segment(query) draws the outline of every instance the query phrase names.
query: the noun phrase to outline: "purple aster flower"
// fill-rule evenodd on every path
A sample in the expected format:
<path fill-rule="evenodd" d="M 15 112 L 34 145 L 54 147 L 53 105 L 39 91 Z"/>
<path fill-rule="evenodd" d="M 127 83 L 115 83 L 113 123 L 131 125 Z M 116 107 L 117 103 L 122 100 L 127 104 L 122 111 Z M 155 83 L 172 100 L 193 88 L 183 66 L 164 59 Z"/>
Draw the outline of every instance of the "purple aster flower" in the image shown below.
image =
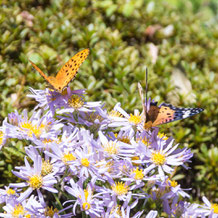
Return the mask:
<path fill-rule="evenodd" d="M 9 138 L 8 132 L 9 134 L 9 129 L 7 127 L 7 118 L 5 118 L 2 124 L 2 126 L 0 126 L 0 151 L 3 145 L 4 146 L 6 143 L 8 136 Z"/>
<path fill-rule="evenodd" d="M 52 173 L 52 174 L 57 175 L 60 171 L 59 165 L 54 162 L 51 158 L 44 153 L 42 161 L 42 166 L 41 175 L 44 176 L 45 176 Z M 40 152 L 34 146 L 30 145 L 29 147 L 25 148 L 26 155 L 27 154 L 30 158 L 34 163 L 35 157 L 40 155 Z M 42 153 L 41 154 L 42 156 Z"/>
<path fill-rule="evenodd" d="M 9 186 L 5 186 L 5 189 L 0 189 L 0 204 L 4 203 L 4 202 L 8 203 L 12 201 L 15 201 L 18 196 L 17 190 L 18 191 L 15 187 L 15 189 L 10 188 Z"/>
<path fill-rule="evenodd" d="M 121 179 L 124 181 L 129 181 L 130 184 L 131 182 L 131 190 L 137 189 L 142 187 L 145 186 L 145 182 L 148 181 L 156 181 L 160 178 L 159 177 L 155 175 L 151 176 L 145 175 L 144 169 L 139 167 L 133 167 L 133 166 L 128 168 L 128 173 L 124 175 L 127 177 Z"/>
<path fill-rule="evenodd" d="M 152 149 L 148 148 L 144 158 L 144 163 L 147 163 L 149 166 L 145 169 L 145 173 L 147 173 L 156 168 L 158 169 L 158 174 L 159 172 L 160 177 L 164 178 L 164 172 L 171 174 L 174 169 L 170 166 L 177 166 L 181 165 L 183 166 L 185 162 L 187 162 L 192 156 L 192 154 L 189 149 L 186 148 L 182 149 L 177 149 L 177 148 L 179 144 L 178 144 L 174 146 L 173 145 L 174 140 L 170 138 L 167 141 L 163 140 L 153 141 L 151 147 L 152 145 Z"/>
<path fill-rule="evenodd" d="M 79 112 L 90 112 L 94 111 L 96 107 L 100 107 L 101 106 L 101 102 L 86 102 L 84 101 L 84 97 L 81 95 L 76 94 L 72 94 L 70 98 L 69 98 L 67 103 L 65 104 L 67 105 L 62 105 L 65 107 L 56 112 L 58 113 L 56 114 L 73 113 L 74 111 Z"/>
<path fill-rule="evenodd" d="M 190 195 L 189 195 L 185 192 L 183 190 L 177 182 L 169 179 L 170 178 L 167 178 L 164 185 L 166 190 L 170 190 L 165 194 L 164 194 L 162 198 L 165 199 L 173 199 L 175 197 L 179 196 L 179 195 L 183 197 L 183 198 L 188 197 L 186 198 L 190 198 Z M 189 190 L 191 189 L 187 189 L 185 190 Z"/>
<path fill-rule="evenodd" d="M 32 196 L 27 200 L 32 204 L 27 205 L 25 208 L 30 214 L 35 215 L 32 217 L 49 218 L 47 217 L 58 218 L 67 218 L 72 217 L 73 214 L 72 213 L 68 213 L 63 215 L 60 214 L 67 209 L 69 209 L 69 207 L 67 207 L 61 210 L 56 209 L 58 208 L 53 208 L 53 206 L 42 206 L 37 200 L 35 196 L 31 195 Z M 32 199 L 30 202 L 31 197 Z"/>
<path fill-rule="evenodd" d="M 108 118 L 107 112 L 100 107 L 96 107 L 92 109 L 94 110 L 90 112 L 80 112 L 78 115 L 77 119 L 76 120 L 74 114 L 69 114 L 67 120 L 73 123 L 77 124 L 81 124 L 86 126 L 89 127 L 90 131 L 92 132 L 96 132 L 100 130 L 107 129 L 110 122 L 110 121 Z"/>
<path fill-rule="evenodd" d="M 134 114 L 130 114 L 130 115 L 126 112 L 120 107 L 121 104 L 119 103 L 118 102 L 114 108 L 114 111 L 116 111 L 120 113 L 123 117 L 119 116 L 114 116 L 110 118 L 113 118 L 111 122 L 108 126 L 111 127 L 123 127 L 120 129 L 124 130 L 127 130 L 133 128 L 134 130 L 138 129 L 142 129 L 143 125 L 143 117 L 139 112 L 138 110 L 134 110 Z"/>
<path fill-rule="evenodd" d="M 68 98 L 68 92 L 71 92 L 70 87 L 69 87 L 66 89 L 62 91 L 64 92 L 60 93 L 53 90 L 48 89 L 42 90 L 37 90 L 30 88 L 30 91 L 33 93 L 26 96 L 36 99 L 35 100 L 40 103 L 36 106 L 36 110 L 38 107 L 42 108 L 46 109 L 44 110 L 51 109 L 49 110 L 53 113 L 51 114 L 55 114 L 56 107 L 57 108 L 61 108 L 64 104 L 65 106 Z M 73 91 L 73 93 L 77 93 L 77 91 Z"/>
<path fill-rule="evenodd" d="M 87 178 L 90 176 L 91 176 L 93 180 L 96 177 L 101 177 L 99 173 L 99 167 L 96 166 L 96 162 L 97 162 L 95 154 L 96 153 L 89 151 L 92 150 L 87 147 L 83 146 L 83 149 L 76 149 L 74 154 L 75 154 L 76 159 L 73 166 L 73 170 L 76 166 L 78 172 L 78 176 L 81 177 Z M 101 172 L 102 174 L 102 170 L 101 168 Z M 70 166 L 71 168 L 71 165 Z M 106 169 L 105 170 L 106 172 Z"/>
<path fill-rule="evenodd" d="M 105 156 L 105 158 L 111 157 L 114 159 L 123 159 L 133 157 L 135 153 L 135 147 L 129 144 L 125 143 L 122 142 L 117 140 L 115 141 L 107 139 L 107 137 L 100 131 L 98 132 L 100 141 L 102 145 L 102 150 Z"/>
<path fill-rule="evenodd" d="M 130 202 L 132 196 L 132 192 L 130 190 L 130 182 L 128 181 L 125 182 L 121 181 L 116 181 L 116 182 L 109 176 L 107 176 L 107 180 L 109 183 L 111 187 L 110 188 L 102 187 L 96 187 L 96 191 L 100 193 L 101 193 L 102 197 L 105 202 L 106 205 L 110 204 L 110 206 L 113 205 L 113 206 L 116 205 L 117 200 L 123 201 L 126 205 L 127 204 Z"/>
<path fill-rule="evenodd" d="M 172 201 L 171 210 L 168 204 L 168 209 L 167 213 L 172 216 L 177 217 L 181 217 L 183 218 L 190 217 L 194 218 L 199 217 L 200 214 L 197 212 L 200 205 L 196 204 L 192 204 L 188 202 L 182 201 Z"/>
<path fill-rule="evenodd" d="M 76 198 L 75 203 L 73 207 L 73 214 L 76 215 L 76 207 L 79 206 L 80 206 L 81 211 L 83 211 L 92 218 L 96 217 L 100 217 L 100 215 L 103 211 L 104 210 L 103 205 L 103 201 L 99 200 L 97 197 L 97 195 L 94 195 L 93 192 L 92 185 L 90 184 L 88 184 L 86 189 L 83 189 L 82 184 L 75 183 L 72 178 L 70 181 L 70 183 L 71 187 L 67 186 L 65 186 L 65 190 Z M 72 201 L 68 201 L 64 203 L 68 203 Z"/>
<path fill-rule="evenodd" d="M 59 168 L 59 174 L 63 174 L 66 169 L 68 169 L 69 165 L 71 165 L 70 169 L 73 174 L 73 175 L 77 175 L 78 172 L 77 171 L 75 167 L 73 167 L 76 159 L 74 152 L 69 150 L 70 149 L 65 149 L 61 148 L 57 145 L 53 145 L 51 148 L 52 151 L 51 152 L 45 151 L 45 154 L 50 157 L 52 158 L 52 162 Z"/>
<path fill-rule="evenodd" d="M 12 123 L 8 125 L 9 132 L 9 136 L 12 138 L 25 139 L 34 141 L 37 139 L 42 138 L 42 139 L 55 137 L 54 136 L 58 133 L 56 132 L 64 125 L 58 121 L 54 120 L 52 116 L 51 112 L 47 112 L 46 114 L 41 117 L 42 111 L 40 110 L 34 112 L 30 119 L 28 119 L 28 115 L 26 110 L 23 111 L 23 116 L 19 115 L 17 112 L 13 113 L 13 119 L 11 119 Z"/>
<path fill-rule="evenodd" d="M 49 109 L 49 107 L 48 103 L 49 103 L 47 96 L 51 95 L 48 93 L 50 92 L 49 89 L 41 90 L 36 90 L 30 87 L 29 89 L 32 94 L 28 94 L 27 97 L 34 98 L 38 103 L 38 104 L 35 109 L 40 108 L 44 108 L 45 110 Z"/>
<path fill-rule="evenodd" d="M 135 132 L 134 133 L 133 129 L 129 129 L 127 130 L 120 130 L 117 135 L 117 133 L 115 134 L 112 132 L 108 132 L 108 134 L 113 141 L 117 140 L 127 144 L 131 144 L 134 140 Z"/>
<path fill-rule="evenodd" d="M 130 205 L 124 203 L 123 205 L 117 205 L 119 204 L 113 205 L 109 205 L 111 206 L 107 207 L 107 211 L 102 214 L 101 213 L 101 217 L 110 218 L 128 218 L 140 218 L 143 213 L 143 211 L 139 211 L 135 214 L 134 215 L 130 214 L 130 212 L 132 213 L 131 209 L 132 209 L 137 205 L 138 201 L 136 200 Z"/>
<path fill-rule="evenodd" d="M 31 212 L 31 208 L 37 207 L 39 210 L 39 208 L 41 209 L 43 208 L 41 204 L 35 199 L 37 198 L 32 195 L 29 199 L 23 200 L 22 202 L 16 201 L 12 201 L 8 203 L 3 207 L 4 213 L 0 213 L 0 217 L 2 217 L 9 218 L 14 217 L 12 218 L 17 217 L 21 218 L 30 217 L 37 215 L 37 214 Z"/>
<path fill-rule="evenodd" d="M 204 195 L 202 199 L 204 203 L 204 204 L 202 207 L 201 205 L 197 212 L 199 212 L 200 216 L 202 217 L 217 218 L 218 218 L 218 204 L 214 203 L 211 203 Z"/>
<path fill-rule="evenodd" d="M 42 176 L 42 161 L 41 156 L 35 156 L 33 166 L 32 168 L 29 163 L 25 157 L 25 166 L 23 167 L 17 167 L 15 168 L 20 170 L 19 172 L 15 171 L 12 171 L 15 175 L 24 180 L 27 182 L 10 184 L 10 187 L 18 187 L 16 188 L 28 187 L 26 191 L 20 195 L 21 196 L 17 199 L 19 203 L 20 202 L 21 202 L 29 196 L 33 191 L 34 190 L 36 190 L 39 197 L 41 203 L 44 204 L 44 202 L 42 194 L 40 190 L 40 189 L 44 189 L 50 192 L 56 193 L 58 192 L 53 186 L 57 181 L 52 173 Z"/>

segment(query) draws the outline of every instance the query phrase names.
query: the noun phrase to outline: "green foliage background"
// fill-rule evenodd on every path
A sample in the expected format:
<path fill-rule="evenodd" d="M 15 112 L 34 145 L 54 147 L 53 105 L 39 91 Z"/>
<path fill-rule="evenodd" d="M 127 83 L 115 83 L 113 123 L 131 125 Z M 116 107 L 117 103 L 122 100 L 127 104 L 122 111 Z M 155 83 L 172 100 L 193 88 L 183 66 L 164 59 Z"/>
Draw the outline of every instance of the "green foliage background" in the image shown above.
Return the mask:
<path fill-rule="evenodd" d="M 162 102 L 172 103 L 177 106 L 206 108 L 204 112 L 191 118 L 161 126 L 162 131 L 175 138 L 181 145 L 190 147 L 194 153 L 190 170 L 178 169 L 175 179 L 185 188 L 193 188 L 189 193 L 193 196 L 192 201 L 198 201 L 203 194 L 213 201 L 218 197 L 217 187 L 218 175 L 217 123 L 218 106 L 217 101 L 218 64 L 217 60 L 218 56 L 218 2 L 214 0 L 179 0 L 156 1 L 144 0 L 98 0 L 52 0 L 48 1 L 38 0 L 7 1 L 2 0 L 0 10 L 0 86 L 1 90 L 0 101 L 0 120 L 2 121 L 7 114 L 16 110 L 21 111 L 26 107 L 30 112 L 37 103 L 25 96 L 30 92 L 27 88 L 44 89 L 46 84 L 41 76 L 33 69 L 28 61 L 29 57 L 45 72 L 51 75 L 56 73 L 65 62 L 78 51 L 84 48 L 90 48 L 91 52 L 88 59 L 84 62 L 75 80 L 69 84 L 75 89 L 86 88 L 88 101 L 99 100 L 105 102 L 108 108 L 112 109 L 116 102 L 121 102 L 123 108 L 132 113 L 134 108 L 142 109 L 137 87 L 139 81 L 145 89 L 145 70 L 147 65 L 149 72 L 149 87 L 148 96 Z M 0 153 L 0 166 L 1 186 L 6 185 L 16 179 L 10 171 L 17 165 L 22 164 L 23 156 L 22 152 L 24 144 L 15 140 L 10 140 Z M 173 73 L 178 70 L 192 86 L 188 93 L 176 92 Z M 150 53 L 150 43 L 158 47 L 158 57 L 155 64 Z"/>

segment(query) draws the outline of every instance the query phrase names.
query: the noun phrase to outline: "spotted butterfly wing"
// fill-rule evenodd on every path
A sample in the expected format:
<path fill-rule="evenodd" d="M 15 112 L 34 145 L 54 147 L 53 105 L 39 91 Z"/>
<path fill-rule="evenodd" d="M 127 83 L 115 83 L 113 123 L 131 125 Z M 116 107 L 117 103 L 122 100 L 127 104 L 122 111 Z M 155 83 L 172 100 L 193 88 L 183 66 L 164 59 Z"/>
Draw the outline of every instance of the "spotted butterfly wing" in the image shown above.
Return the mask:
<path fill-rule="evenodd" d="M 59 92 L 62 92 L 63 90 L 68 84 L 75 76 L 80 66 L 85 60 L 87 57 L 89 53 L 89 49 L 85 49 L 79 52 L 70 59 L 60 70 L 57 74 L 56 77 L 50 76 L 46 76 L 31 60 L 30 62 L 32 65 L 41 75 L 53 88 Z"/>
<path fill-rule="evenodd" d="M 145 126 L 146 128 L 150 126 L 150 127 L 154 127 L 162 124 L 172 122 L 178 120 L 184 119 L 199 113 L 203 111 L 205 109 L 199 108 L 182 108 L 174 107 L 173 105 L 164 103 L 159 107 L 157 106 L 157 102 L 151 102 L 150 104 L 150 108 L 146 115 L 146 119 Z"/>
<path fill-rule="evenodd" d="M 65 64 L 60 70 L 57 74 L 56 79 L 58 82 L 57 86 L 54 88 L 60 91 L 62 91 L 64 87 L 66 87 L 70 81 L 74 78 L 80 66 L 85 60 L 87 57 L 89 53 L 89 49 L 85 49 L 79 52 L 75 55 L 66 63 Z"/>
<path fill-rule="evenodd" d="M 49 76 L 49 77 L 44 74 L 41 69 L 34 64 L 31 60 L 29 60 L 32 65 L 40 74 L 49 84 L 53 86 L 53 82 L 55 79 L 55 77 L 51 76 Z"/>

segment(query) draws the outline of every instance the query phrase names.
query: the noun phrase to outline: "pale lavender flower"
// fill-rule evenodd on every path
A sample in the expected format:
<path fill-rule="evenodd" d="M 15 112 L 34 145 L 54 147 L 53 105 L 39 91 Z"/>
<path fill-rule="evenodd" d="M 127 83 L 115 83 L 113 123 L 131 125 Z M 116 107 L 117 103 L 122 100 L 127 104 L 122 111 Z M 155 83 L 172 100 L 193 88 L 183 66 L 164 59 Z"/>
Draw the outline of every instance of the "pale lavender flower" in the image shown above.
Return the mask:
<path fill-rule="evenodd" d="M 98 132 L 100 141 L 102 146 L 102 150 L 104 154 L 105 158 L 111 157 L 114 159 L 123 159 L 133 157 L 135 154 L 135 147 L 129 144 L 121 142 L 122 141 L 116 140 L 115 141 L 107 139 L 107 137 L 100 131 Z"/>
<path fill-rule="evenodd" d="M 169 205 L 168 204 L 168 209 L 167 213 L 172 216 L 185 218 L 189 217 L 194 218 L 199 217 L 200 214 L 197 212 L 200 205 L 193 203 L 195 204 L 192 204 L 188 202 L 183 201 L 177 202 L 179 201 L 172 201 L 171 210 Z"/>
<path fill-rule="evenodd" d="M 143 123 L 143 117 L 139 112 L 139 111 L 135 109 L 134 112 L 134 114 L 130 114 L 130 115 L 124 110 L 120 107 L 121 104 L 119 103 L 118 102 L 114 108 L 114 112 L 115 111 L 119 112 L 122 116 L 122 118 L 119 114 L 119 116 L 111 116 L 111 123 L 107 126 L 112 127 L 122 127 L 121 130 L 126 130 L 131 129 L 133 128 L 134 130 L 141 129 L 142 129 Z"/>
<path fill-rule="evenodd" d="M 167 187 L 169 187 L 170 191 L 171 192 L 169 192 L 162 197 L 165 198 L 169 198 L 169 199 L 180 195 L 180 197 L 181 195 L 184 199 L 185 197 L 190 198 L 190 195 L 188 194 L 184 191 L 182 190 L 192 190 L 190 189 L 183 189 L 179 186 L 181 185 L 176 182 L 177 181 L 172 181 L 168 179 L 166 181 Z"/>
<path fill-rule="evenodd" d="M 34 98 L 38 103 L 38 104 L 35 109 L 40 108 L 44 108 L 45 110 L 49 109 L 49 105 L 48 96 L 50 95 L 49 92 L 52 92 L 48 90 L 50 89 L 41 90 L 37 90 L 30 87 L 29 89 L 32 94 L 27 94 L 27 97 Z"/>
<path fill-rule="evenodd" d="M 33 217 L 38 214 L 36 214 L 31 212 L 31 209 L 34 208 L 42 209 L 44 207 L 35 199 L 37 198 L 32 195 L 29 199 L 23 200 L 22 202 L 16 201 L 12 201 L 8 203 L 3 207 L 4 213 L 0 213 L 0 217 L 8 218 L 17 217 L 22 218 L 29 217 Z"/>
<path fill-rule="evenodd" d="M 78 173 L 78 172 L 74 164 L 75 164 L 76 157 L 74 152 L 73 145 L 72 148 L 67 148 L 61 147 L 57 144 L 53 144 L 52 148 L 51 146 L 51 151 L 46 151 L 44 152 L 47 156 L 52 158 L 52 163 L 54 163 L 54 166 L 55 164 L 58 169 L 59 167 L 59 173 L 57 174 L 63 174 L 66 169 L 70 166 L 70 169 L 72 173 L 72 175 L 77 175 Z"/>
<path fill-rule="evenodd" d="M 204 218 L 205 217 L 214 218 L 218 218 L 218 204 L 214 203 L 211 203 L 204 195 L 202 199 L 204 203 L 204 205 L 199 208 L 198 211 L 200 214 L 200 216 Z"/>
<path fill-rule="evenodd" d="M 143 213 L 143 211 L 139 211 L 135 213 L 137 214 L 132 215 L 130 214 L 131 210 L 132 209 L 136 206 L 137 202 L 136 200 L 132 205 L 129 206 L 129 205 L 120 206 L 120 205 L 113 206 L 112 209 L 110 206 L 107 211 L 100 215 L 103 217 L 108 218 L 137 218 L 141 217 L 141 216 Z"/>
<path fill-rule="evenodd" d="M 147 173 L 156 168 L 158 169 L 158 173 L 162 179 L 165 175 L 164 171 L 165 172 L 169 174 L 172 173 L 174 169 L 173 170 L 172 166 L 177 166 L 182 165 L 190 159 L 192 155 L 190 152 L 190 150 L 185 148 L 181 150 L 182 149 L 177 149 L 177 148 L 179 144 L 173 145 L 174 140 L 172 139 L 168 139 L 167 141 L 163 140 L 165 142 L 163 143 L 162 144 L 162 140 L 154 141 L 152 145 L 152 149 L 147 149 L 147 151 L 144 158 L 144 163 L 146 163 L 150 165 L 145 169 L 145 173 Z"/>
<path fill-rule="evenodd" d="M 121 178 L 124 181 L 129 181 L 127 182 L 131 183 L 131 190 L 137 189 L 142 187 L 145 186 L 145 182 L 148 181 L 156 181 L 160 179 L 159 176 L 153 175 L 154 176 L 149 176 L 145 174 L 144 169 L 139 167 L 135 167 L 131 166 L 133 167 L 128 167 L 128 172 L 125 174 L 123 174 L 127 177 Z"/>
<path fill-rule="evenodd" d="M 8 132 L 9 134 L 9 129 L 7 127 L 7 118 L 5 118 L 2 124 L 2 126 L 0 126 L 0 151 L 3 145 L 4 146 L 6 143 L 8 136 L 9 138 Z"/>
<path fill-rule="evenodd" d="M 96 159 L 95 153 L 90 151 L 90 148 L 88 147 L 83 146 L 83 149 L 76 149 L 74 154 L 75 154 L 76 159 L 74 163 L 72 171 L 73 170 L 75 166 L 79 174 L 77 175 L 80 177 L 89 178 L 90 175 L 93 180 L 96 177 L 101 177 L 99 173 L 99 169 L 96 165 L 97 160 Z M 102 174 L 102 170 L 101 168 L 101 172 Z M 70 167 L 72 166 L 70 165 L 69 165 Z M 105 170 L 106 172 L 106 169 Z"/>
<path fill-rule="evenodd" d="M 73 94 L 68 100 L 68 101 L 65 106 L 63 104 L 64 108 L 59 110 L 55 113 L 60 114 L 61 114 L 77 112 L 90 112 L 94 111 L 96 107 L 100 107 L 101 106 L 101 102 L 85 102 L 83 96 L 77 94 Z"/>
<path fill-rule="evenodd" d="M 90 184 L 88 184 L 86 189 L 83 189 L 82 184 L 78 185 L 80 184 L 74 182 L 72 178 L 70 181 L 70 183 L 71 187 L 67 186 L 65 186 L 65 190 L 76 198 L 75 203 L 73 207 L 73 214 L 76 215 L 76 207 L 79 206 L 80 206 L 81 211 L 83 211 L 92 218 L 96 217 L 100 217 L 100 215 L 103 211 L 104 210 L 103 205 L 103 201 L 99 200 L 97 197 L 97 195 L 94 195 L 93 192 L 92 185 Z M 68 203 L 72 201 L 68 201 L 64 203 Z"/>
<path fill-rule="evenodd" d="M 110 188 L 102 187 L 96 187 L 97 192 L 101 193 L 102 197 L 105 202 L 110 202 L 111 205 L 116 204 L 117 200 L 124 201 L 126 205 L 127 204 L 130 202 L 132 195 L 132 193 L 130 189 L 130 182 L 128 181 L 125 182 L 121 181 L 117 181 L 115 182 L 113 178 L 111 178 L 108 174 L 107 178 L 107 182 L 108 181 L 111 187 Z"/>
<path fill-rule="evenodd" d="M 32 168 L 29 163 L 25 157 L 25 166 L 15 168 L 20 170 L 19 172 L 15 171 L 12 171 L 15 175 L 24 180 L 26 180 L 26 182 L 20 183 L 14 183 L 10 184 L 10 187 L 18 187 L 16 188 L 28 187 L 26 191 L 22 193 L 18 199 L 16 201 L 21 202 L 29 196 L 33 191 L 34 190 L 36 190 L 39 197 L 41 203 L 43 204 L 44 200 L 41 192 L 40 189 L 44 189 L 50 192 L 56 193 L 58 192 L 53 186 L 57 181 L 52 173 L 42 176 L 42 160 L 41 156 L 35 156 L 33 166 Z"/>
<path fill-rule="evenodd" d="M 18 197 L 18 193 L 16 192 L 19 191 L 15 188 L 16 189 L 12 189 L 8 186 L 5 186 L 5 189 L 0 189 L 0 204 L 5 203 L 3 202 L 9 203 L 7 202 L 13 201 Z"/>
<path fill-rule="evenodd" d="M 33 93 L 26 96 L 36 99 L 35 100 L 40 103 L 36 106 L 36 108 L 40 107 L 46 109 L 44 110 L 50 109 L 50 110 L 54 116 L 56 108 L 60 108 L 66 104 L 69 98 L 69 94 L 76 94 L 81 92 L 80 90 L 72 91 L 71 90 L 69 86 L 66 90 L 65 88 L 62 93 L 60 93 L 56 91 L 48 89 L 42 90 L 35 90 L 31 88 L 30 87 L 30 91 Z"/>
<path fill-rule="evenodd" d="M 42 112 L 41 110 L 35 111 L 31 117 L 32 118 L 28 118 L 28 115 L 26 110 L 24 110 L 22 116 L 17 113 L 17 111 L 10 117 L 11 123 L 12 124 L 8 124 L 9 132 L 9 136 L 12 138 L 24 139 L 31 140 L 34 142 L 35 140 L 41 138 L 39 139 L 51 138 L 55 136 L 60 128 L 63 127 L 63 124 L 53 119 L 51 112 L 47 112 L 45 115 L 41 116 Z"/>

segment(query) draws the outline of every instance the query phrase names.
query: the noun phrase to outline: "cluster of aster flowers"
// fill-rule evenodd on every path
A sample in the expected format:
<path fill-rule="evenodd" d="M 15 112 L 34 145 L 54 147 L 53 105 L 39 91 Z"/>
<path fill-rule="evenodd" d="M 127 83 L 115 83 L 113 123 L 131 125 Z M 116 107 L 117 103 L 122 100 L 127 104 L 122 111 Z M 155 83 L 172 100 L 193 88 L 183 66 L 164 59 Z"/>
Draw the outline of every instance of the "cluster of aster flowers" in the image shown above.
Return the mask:
<path fill-rule="evenodd" d="M 178 166 L 188 169 L 187 164 L 193 155 L 190 150 L 175 143 L 174 138 L 169 138 L 159 132 L 158 127 L 147 131 L 143 127 L 143 118 L 136 109 L 133 114 L 129 114 L 122 109 L 119 102 L 109 113 L 100 102 L 86 102 L 84 96 L 85 90 L 72 90 L 68 87 L 61 93 L 49 89 L 41 90 L 30 89 L 31 93 L 29 97 L 34 98 L 38 103 L 30 118 L 25 109 L 21 115 L 16 111 L 8 115 L 0 128 L 0 140 L 1 148 L 9 143 L 11 138 L 15 138 L 19 140 L 24 140 L 29 143 L 25 148 L 24 166 L 17 166 L 12 172 L 24 182 L 18 183 L 12 183 L 0 190 L 0 203 L 4 213 L 0 213 L 0 217 L 72 217 L 82 214 L 87 217 L 126 218 L 131 217 L 135 218 L 142 217 L 153 218 L 162 216 L 177 217 L 218 217 L 218 205 L 210 203 L 207 198 L 203 197 L 204 205 L 194 204 L 189 203 L 189 189 L 184 190 L 177 182 L 172 179 Z"/>

